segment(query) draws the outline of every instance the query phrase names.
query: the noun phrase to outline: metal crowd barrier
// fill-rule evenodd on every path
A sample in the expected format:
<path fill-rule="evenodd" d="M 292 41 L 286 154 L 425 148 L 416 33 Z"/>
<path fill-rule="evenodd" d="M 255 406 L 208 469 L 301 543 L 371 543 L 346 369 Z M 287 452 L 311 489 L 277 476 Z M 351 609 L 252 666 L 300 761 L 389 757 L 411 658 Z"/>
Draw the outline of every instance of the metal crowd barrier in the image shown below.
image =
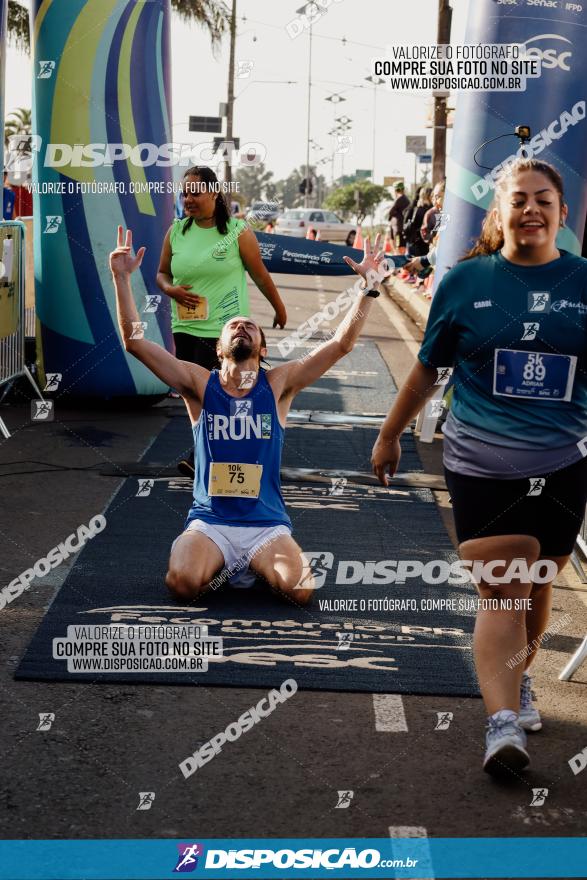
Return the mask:
<path fill-rule="evenodd" d="M 587 584 L 587 576 L 584 564 L 587 559 L 587 512 L 576 542 L 575 548 L 571 557 L 571 561 L 583 584 Z M 559 680 L 565 681 L 570 679 L 573 674 L 587 658 L 587 634 L 581 645 L 559 675 Z"/>
<path fill-rule="evenodd" d="M 25 225 L 19 221 L 1 221 L 0 226 L 0 389 L 23 375 L 28 379 L 40 400 L 44 399 L 25 362 Z M 11 436 L 4 422 L 0 417 L 0 433 L 7 439 Z"/>

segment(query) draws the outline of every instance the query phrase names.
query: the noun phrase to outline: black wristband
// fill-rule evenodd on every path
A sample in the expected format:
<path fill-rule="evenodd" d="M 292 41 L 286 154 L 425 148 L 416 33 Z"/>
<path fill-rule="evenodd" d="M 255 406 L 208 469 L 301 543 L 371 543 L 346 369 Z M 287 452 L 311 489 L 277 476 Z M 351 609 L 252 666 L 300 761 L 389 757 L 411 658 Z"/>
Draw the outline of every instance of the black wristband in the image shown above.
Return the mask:
<path fill-rule="evenodd" d="M 375 289 L 371 289 L 366 292 L 365 296 L 375 298 L 379 297 L 380 293 L 380 291 Z"/>

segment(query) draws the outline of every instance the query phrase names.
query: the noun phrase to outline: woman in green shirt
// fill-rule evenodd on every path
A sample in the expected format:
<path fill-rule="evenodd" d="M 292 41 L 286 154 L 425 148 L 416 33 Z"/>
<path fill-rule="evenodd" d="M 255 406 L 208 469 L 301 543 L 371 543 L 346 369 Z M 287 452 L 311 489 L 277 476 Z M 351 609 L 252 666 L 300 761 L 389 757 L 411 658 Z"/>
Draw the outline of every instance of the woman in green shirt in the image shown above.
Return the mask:
<path fill-rule="evenodd" d="M 205 166 L 193 166 L 185 172 L 182 185 L 185 217 L 174 221 L 164 239 L 156 281 L 162 291 L 172 299 L 172 330 L 178 359 L 194 363 L 211 370 L 219 366 L 216 347 L 223 325 L 234 316 L 250 316 L 250 308 L 245 269 L 274 309 L 273 327 L 284 328 L 287 318 L 286 309 L 275 285 L 261 258 L 258 242 L 253 232 L 244 221 L 231 218 L 215 172 Z M 193 476 L 193 464 L 188 460 L 179 464 L 181 472 Z"/>

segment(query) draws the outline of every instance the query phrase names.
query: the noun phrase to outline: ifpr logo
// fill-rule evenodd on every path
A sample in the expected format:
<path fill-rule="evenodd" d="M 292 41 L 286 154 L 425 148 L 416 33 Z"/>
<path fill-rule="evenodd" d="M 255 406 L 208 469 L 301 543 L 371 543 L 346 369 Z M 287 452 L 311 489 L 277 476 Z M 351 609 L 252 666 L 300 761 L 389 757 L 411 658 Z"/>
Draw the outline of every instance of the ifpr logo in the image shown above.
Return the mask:
<path fill-rule="evenodd" d="M 175 873 L 184 873 L 193 872 L 196 868 L 198 864 L 198 858 L 203 857 L 204 850 L 203 845 L 196 843 L 189 844 L 183 843 L 178 845 L 179 854 L 177 863 L 173 871 Z"/>

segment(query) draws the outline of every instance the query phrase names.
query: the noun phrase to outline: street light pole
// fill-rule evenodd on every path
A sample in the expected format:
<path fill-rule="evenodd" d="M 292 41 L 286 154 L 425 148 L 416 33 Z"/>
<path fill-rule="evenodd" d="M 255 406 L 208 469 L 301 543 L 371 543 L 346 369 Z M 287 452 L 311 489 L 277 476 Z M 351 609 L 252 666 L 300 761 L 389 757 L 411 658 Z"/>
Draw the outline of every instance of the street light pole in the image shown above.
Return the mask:
<path fill-rule="evenodd" d="M 365 78 L 367 81 L 373 84 L 373 122 L 372 145 L 372 181 L 375 182 L 375 167 L 376 145 L 376 122 L 377 86 L 382 84 L 386 81 L 381 78 L 373 75 L 371 75 Z"/>
<path fill-rule="evenodd" d="M 235 53 L 236 33 L 236 10 L 237 0 L 232 0 L 232 9 L 230 31 L 230 45 L 229 68 L 228 82 L 227 109 L 226 141 L 231 142 L 233 135 L 234 84 Z M 232 151 L 228 148 L 224 168 L 224 178 L 225 182 L 230 184 L 232 181 L 232 167 L 231 163 L 232 155 Z"/>
<path fill-rule="evenodd" d="M 309 208 L 309 193 L 308 191 L 310 183 L 310 140 L 311 118 L 311 92 L 312 82 L 311 78 L 312 58 L 312 23 L 310 20 L 309 35 L 309 55 L 308 78 L 308 96 L 307 119 L 307 133 L 306 156 L 306 169 L 305 173 L 306 185 L 304 196 L 304 207 Z"/>
<path fill-rule="evenodd" d="M 372 154 L 372 182 L 375 183 L 375 166 L 376 144 L 376 113 L 377 91 L 377 86 L 374 81 L 373 86 L 373 132 L 372 139 L 373 137 Z"/>
<path fill-rule="evenodd" d="M 432 183 L 435 184 L 443 181 L 446 173 L 446 143 L 447 121 L 447 95 L 437 95 L 434 99 L 434 119 L 433 152 Z M 452 12 L 449 0 L 439 0 L 438 11 L 437 44 L 441 45 L 450 43 Z"/>

